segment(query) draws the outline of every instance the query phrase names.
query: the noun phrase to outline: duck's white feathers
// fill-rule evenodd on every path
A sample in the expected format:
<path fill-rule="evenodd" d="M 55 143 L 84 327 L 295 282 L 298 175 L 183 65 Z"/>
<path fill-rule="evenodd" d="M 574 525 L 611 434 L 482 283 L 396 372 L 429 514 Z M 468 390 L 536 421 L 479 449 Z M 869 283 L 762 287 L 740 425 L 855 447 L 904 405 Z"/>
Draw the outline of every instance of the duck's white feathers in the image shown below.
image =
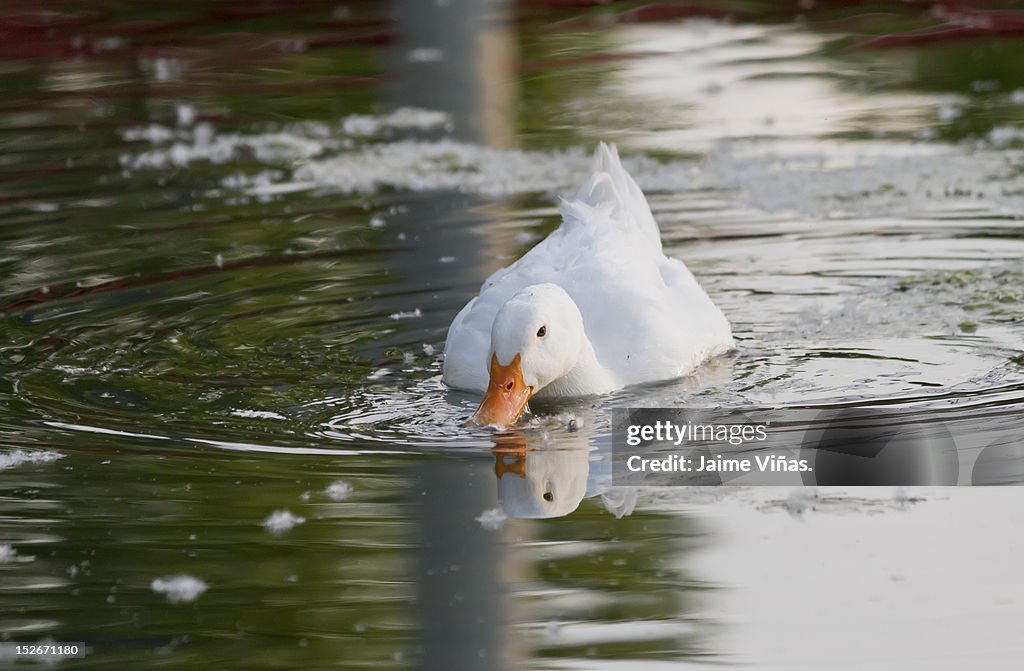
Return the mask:
<path fill-rule="evenodd" d="M 580 389 L 554 384 L 540 392 L 547 395 L 574 395 L 605 392 L 626 385 L 675 378 L 690 372 L 704 360 L 734 347 L 729 324 L 682 262 L 663 256 L 658 226 L 640 189 L 622 165 L 615 148 L 602 143 L 595 152 L 594 173 L 572 198 L 561 203 L 562 225 L 515 263 L 494 273 L 482 286 L 479 295 L 462 308 L 449 329 L 445 352 L 444 381 L 454 388 L 482 391 L 487 388 L 492 324 L 500 307 L 526 286 L 548 282 L 561 286 L 577 305 L 583 317 L 585 331 L 604 375 L 583 377 L 604 380 L 601 389 Z"/>

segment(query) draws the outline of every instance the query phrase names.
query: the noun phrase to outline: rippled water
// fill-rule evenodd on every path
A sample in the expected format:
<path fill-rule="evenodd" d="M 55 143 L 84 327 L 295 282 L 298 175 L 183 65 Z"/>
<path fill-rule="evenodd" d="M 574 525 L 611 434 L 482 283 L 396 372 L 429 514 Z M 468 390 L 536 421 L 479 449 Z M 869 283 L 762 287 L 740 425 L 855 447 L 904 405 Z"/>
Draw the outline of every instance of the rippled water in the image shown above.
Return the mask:
<path fill-rule="evenodd" d="M 1022 649 L 1020 496 L 1011 489 L 792 493 L 782 489 L 632 491 L 609 488 L 609 411 L 612 407 L 697 405 L 1013 407 L 1023 402 L 1024 240 L 1018 218 L 1024 204 L 1024 45 L 1012 38 L 913 38 L 972 18 L 894 2 L 873 13 L 841 6 L 797 16 L 752 4 L 746 9 L 523 1 L 502 18 L 502 3 L 372 3 L 209 4 L 100 9 L 85 3 L 0 9 L 0 490 L 0 634 L 4 641 L 83 641 L 92 651 L 68 668 L 581 668 L 678 668 L 678 662 L 770 668 L 1017 668 Z M 523 432 L 504 437 L 461 426 L 477 400 L 439 382 L 447 324 L 488 274 L 521 254 L 559 223 L 554 199 L 583 179 L 598 140 L 614 140 L 651 200 L 668 252 L 685 260 L 733 324 L 739 348 L 686 379 L 577 402 L 540 405 Z"/>

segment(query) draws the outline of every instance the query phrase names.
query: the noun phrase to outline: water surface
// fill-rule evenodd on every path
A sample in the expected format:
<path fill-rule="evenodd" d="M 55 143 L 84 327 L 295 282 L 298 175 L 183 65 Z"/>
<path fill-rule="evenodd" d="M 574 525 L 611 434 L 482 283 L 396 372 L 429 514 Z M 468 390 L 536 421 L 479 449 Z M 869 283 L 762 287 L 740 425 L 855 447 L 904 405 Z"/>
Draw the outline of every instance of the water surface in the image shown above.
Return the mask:
<path fill-rule="evenodd" d="M 1018 218 L 1024 204 L 1024 46 L 1012 37 L 959 39 L 962 17 L 893 2 L 874 12 L 842 6 L 795 15 L 759 3 L 695 8 L 627 3 L 420 3 L 181 3 L 168 7 L 9 6 L 0 15 L 0 528 L 0 634 L 4 641 L 86 641 L 91 653 L 66 668 L 464 668 L 663 669 L 687 664 L 789 669 L 1019 667 L 1023 614 L 1020 495 L 1012 489 L 794 492 L 783 488 L 637 491 L 609 487 L 609 409 L 690 405 L 1013 407 L 1023 402 L 1024 240 Z M 540 407 L 521 433 L 505 438 L 461 425 L 477 399 L 442 386 L 439 369 L 447 325 L 490 272 L 514 260 L 559 223 L 556 198 L 586 178 L 593 145 L 613 140 L 650 198 L 668 253 L 684 259 L 732 322 L 739 349 L 680 381 Z"/>

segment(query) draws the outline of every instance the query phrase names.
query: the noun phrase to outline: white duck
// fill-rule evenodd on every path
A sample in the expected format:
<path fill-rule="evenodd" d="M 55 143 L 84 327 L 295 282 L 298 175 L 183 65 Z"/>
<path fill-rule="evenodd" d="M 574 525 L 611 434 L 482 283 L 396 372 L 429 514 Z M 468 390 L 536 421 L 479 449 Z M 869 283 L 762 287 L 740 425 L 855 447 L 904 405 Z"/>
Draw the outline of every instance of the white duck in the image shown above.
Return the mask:
<path fill-rule="evenodd" d="M 688 374 L 708 358 L 734 348 L 730 325 L 682 262 L 663 255 L 659 229 L 642 192 L 621 163 L 615 147 L 601 143 L 595 153 L 593 174 L 571 200 L 561 202 L 562 225 L 512 265 L 495 272 L 456 317 L 448 330 L 442 379 L 451 387 L 485 393 L 473 420 L 482 425 L 510 425 L 520 417 L 531 397 L 567 397 L 600 394 L 633 384 L 672 379 Z"/>

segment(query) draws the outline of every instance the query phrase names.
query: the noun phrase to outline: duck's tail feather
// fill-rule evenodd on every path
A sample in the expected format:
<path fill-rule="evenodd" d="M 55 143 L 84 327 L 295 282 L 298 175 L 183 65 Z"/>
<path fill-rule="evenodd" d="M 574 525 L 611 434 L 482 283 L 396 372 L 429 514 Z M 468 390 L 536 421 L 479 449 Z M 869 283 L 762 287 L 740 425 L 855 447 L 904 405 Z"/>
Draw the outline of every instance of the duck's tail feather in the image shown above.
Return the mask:
<path fill-rule="evenodd" d="M 615 145 L 601 142 L 595 151 L 593 162 L 593 173 L 570 200 L 563 201 L 561 208 L 566 221 L 586 221 L 592 218 L 587 216 L 588 211 L 595 210 L 605 213 L 609 220 L 632 229 L 660 247 L 660 233 L 644 194 L 622 164 Z"/>

